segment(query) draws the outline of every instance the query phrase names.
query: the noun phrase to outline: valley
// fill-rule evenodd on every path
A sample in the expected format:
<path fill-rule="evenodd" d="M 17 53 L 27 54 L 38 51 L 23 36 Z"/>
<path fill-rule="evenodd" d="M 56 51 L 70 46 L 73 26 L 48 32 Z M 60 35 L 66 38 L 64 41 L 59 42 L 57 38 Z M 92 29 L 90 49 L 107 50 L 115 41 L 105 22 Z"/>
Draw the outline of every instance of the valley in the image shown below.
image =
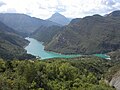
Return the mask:
<path fill-rule="evenodd" d="M 86 16 L 82 18 L 76 18 L 71 20 L 59 13 L 55 13 L 49 18 L 44 20 L 39 18 L 29 16 L 29 15 L 14 13 L 1 13 L 0 16 L 0 90 L 120 90 L 120 31 L 120 11 L 118 10 L 107 14 L 103 16 L 97 14 L 89 16 Z"/>
<path fill-rule="evenodd" d="M 37 57 L 41 57 L 39 58 L 43 60 L 44 59 L 57 58 L 72 58 L 84 56 L 85 55 L 77 54 L 66 55 L 62 54 L 53 52 L 45 51 L 44 48 L 43 42 L 40 42 L 32 38 L 27 37 L 26 40 L 28 40 L 30 42 L 28 46 L 25 47 L 25 49 L 27 52 L 28 53 L 33 55 Z M 106 59 L 110 59 L 110 57 L 105 54 L 95 54 L 90 56 L 96 56 Z"/>
<path fill-rule="evenodd" d="M 47 28 L 48 27 L 41 27 L 34 33 L 29 37 L 31 37 L 36 39 L 39 41 L 43 41 L 45 46 L 45 50 L 63 54 L 83 54 L 87 55 L 99 53 L 102 54 L 117 50 L 118 49 L 120 49 L 120 17 L 119 15 L 120 11 L 115 11 L 111 13 L 104 17 L 99 15 L 87 16 L 83 18 L 78 18 L 74 20 L 74 19 L 67 25 L 60 27 L 51 26 Z M 48 37 L 45 36 L 47 35 Z"/>

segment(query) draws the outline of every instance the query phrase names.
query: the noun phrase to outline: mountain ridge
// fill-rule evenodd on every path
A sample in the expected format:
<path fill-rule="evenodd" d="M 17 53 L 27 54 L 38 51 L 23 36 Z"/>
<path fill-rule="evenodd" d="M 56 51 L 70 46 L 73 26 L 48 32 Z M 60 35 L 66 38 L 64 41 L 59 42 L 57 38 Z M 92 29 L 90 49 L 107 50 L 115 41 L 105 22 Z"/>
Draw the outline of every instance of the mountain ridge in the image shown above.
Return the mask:
<path fill-rule="evenodd" d="M 59 24 L 49 21 L 44 20 L 34 17 L 29 16 L 24 14 L 12 13 L 0 13 L 0 21 L 1 21 L 5 24 L 18 32 L 25 33 L 29 34 L 33 32 L 41 26 L 43 25 L 44 26 L 58 25 L 59 27 Z"/>
<path fill-rule="evenodd" d="M 25 58 L 23 59 L 32 58 L 34 57 L 32 55 L 28 55 L 25 49 L 24 48 L 27 44 L 28 46 L 29 41 L 25 40 L 24 37 L 20 36 L 18 32 L 17 32 L 11 28 L 10 28 L 4 24 L 5 23 L 0 22 L 0 58 L 2 58 L 6 60 L 11 60 L 15 58 L 19 59 L 20 58 Z"/>
<path fill-rule="evenodd" d="M 46 19 L 53 22 L 55 22 L 64 26 L 65 25 L 69 24 L 70 20 L 63 15 L 57 12 L 58 13 L 54 13 L 50 18 Z"/>
<path fill-rule="evenodd" d="M 52 51 L 59 53 L 66 54 L 90 54 L 101 53 L 105 53 L 110 52 L 116 50 L 120 48 L 120 29 L 120 17 L 116 16 L 118 17 L 113 16 L 109 17 L 110 16 L 104 17 L 100 15 L 96 14 L 97 15 L 89 16 L 85 17 L 81 19 L 75 19 L 78 21 L 70 21 L 75 23 L 70 23 L 70 24 L 65 26 L 60 29 L 61 32 L 58 32 L 53 38 L 46 46 L 45 44 L 45 50 Z"/>

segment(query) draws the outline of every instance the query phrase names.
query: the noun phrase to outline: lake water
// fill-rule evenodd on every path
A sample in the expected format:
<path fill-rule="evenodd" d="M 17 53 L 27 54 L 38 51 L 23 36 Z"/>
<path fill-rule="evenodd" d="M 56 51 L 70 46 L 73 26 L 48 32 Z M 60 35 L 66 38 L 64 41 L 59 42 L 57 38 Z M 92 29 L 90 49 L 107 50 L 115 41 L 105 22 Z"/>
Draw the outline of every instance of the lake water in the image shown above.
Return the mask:
<path fill-rule="evenodd" d="M 55 58 L 72 58 L 82 56 L 80 55 L 65 55 L 52 52 L 49 52 L 44 50 L 44 46 L 43 43 L 36 40 L 32 38 L 25 38 L 29 41 L 30 41 L 29 45 L 24 48 L 28 51 L 26 52 L 35 56 L 41 57 L 41 59 Z M 93 54 L 96 56 L 104 58 L 108 58 L 110 57 L 104 54 Z"/>

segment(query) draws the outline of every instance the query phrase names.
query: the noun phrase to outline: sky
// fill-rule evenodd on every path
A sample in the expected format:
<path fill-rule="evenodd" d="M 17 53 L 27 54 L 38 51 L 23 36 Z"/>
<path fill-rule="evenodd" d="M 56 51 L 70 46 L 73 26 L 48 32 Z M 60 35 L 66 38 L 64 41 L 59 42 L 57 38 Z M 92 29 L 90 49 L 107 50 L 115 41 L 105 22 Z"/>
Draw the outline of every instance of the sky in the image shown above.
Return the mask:
<path fill-rule="evenodd" d="M 0 0 L 0 13 L 23 13 L 29 15 L 33 17 L 41 18 L 42 19 L 46 19 L 50 17 L 50 16 L 56 12 L 58 12 L 63 15 L 70 18 L 79 18 L 95 14 L 98 14 L 103 15 L 111 12 L 116 10 L 120 10 L 120 0 Z"/>

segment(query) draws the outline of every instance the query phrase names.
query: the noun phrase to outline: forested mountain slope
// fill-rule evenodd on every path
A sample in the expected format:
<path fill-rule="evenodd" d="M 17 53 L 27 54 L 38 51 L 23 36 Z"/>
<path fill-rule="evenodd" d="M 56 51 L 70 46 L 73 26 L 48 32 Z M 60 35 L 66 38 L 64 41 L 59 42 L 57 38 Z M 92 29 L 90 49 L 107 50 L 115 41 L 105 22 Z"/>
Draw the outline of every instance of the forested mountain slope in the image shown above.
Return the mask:
<path fill-rule="evenodd" d="M 70 23 L 69 25 L 62 27 L 62 31 L 58 33 L 53 37 L 52 41 L 48 43 L 45 47 L 46 50 L 51 51 L 52 51 L 65 54 L 74 54 L 78 53 L 83 54 L 88 54 L 101 53 L 105 53 L 119 49 L 120 49 L 120 18 L 119 13 L 118 15 L 110 16 L 103 17 L 103 16 L 98 15 L 88 16 L 81 19 L 78 19 L 77 22 L 76 21 L 70 21 L 73 23 Z"/>
<path fill-rule="evenodd" d="M 43 43 L 45 44 L 49 43 L 56 34 L 61 31 L 61 27 L 59 26 L 50 26 L 48 27 L 42 26 L 40 27 L 34 32 L 29 36 L 33 38 L 34 38 L 41 42 L 45 42 Z"/>
<path fill-rule="evenodd" d="M 26 54 L 26 50 L 25 52 L 24 48 L 29 42 L 26 40 L 15 31 L 7 26 L 1 22 L 0 23 L 0 57 L 6 59 L 12 59 L 19 55 L 20 55 Z"/>

